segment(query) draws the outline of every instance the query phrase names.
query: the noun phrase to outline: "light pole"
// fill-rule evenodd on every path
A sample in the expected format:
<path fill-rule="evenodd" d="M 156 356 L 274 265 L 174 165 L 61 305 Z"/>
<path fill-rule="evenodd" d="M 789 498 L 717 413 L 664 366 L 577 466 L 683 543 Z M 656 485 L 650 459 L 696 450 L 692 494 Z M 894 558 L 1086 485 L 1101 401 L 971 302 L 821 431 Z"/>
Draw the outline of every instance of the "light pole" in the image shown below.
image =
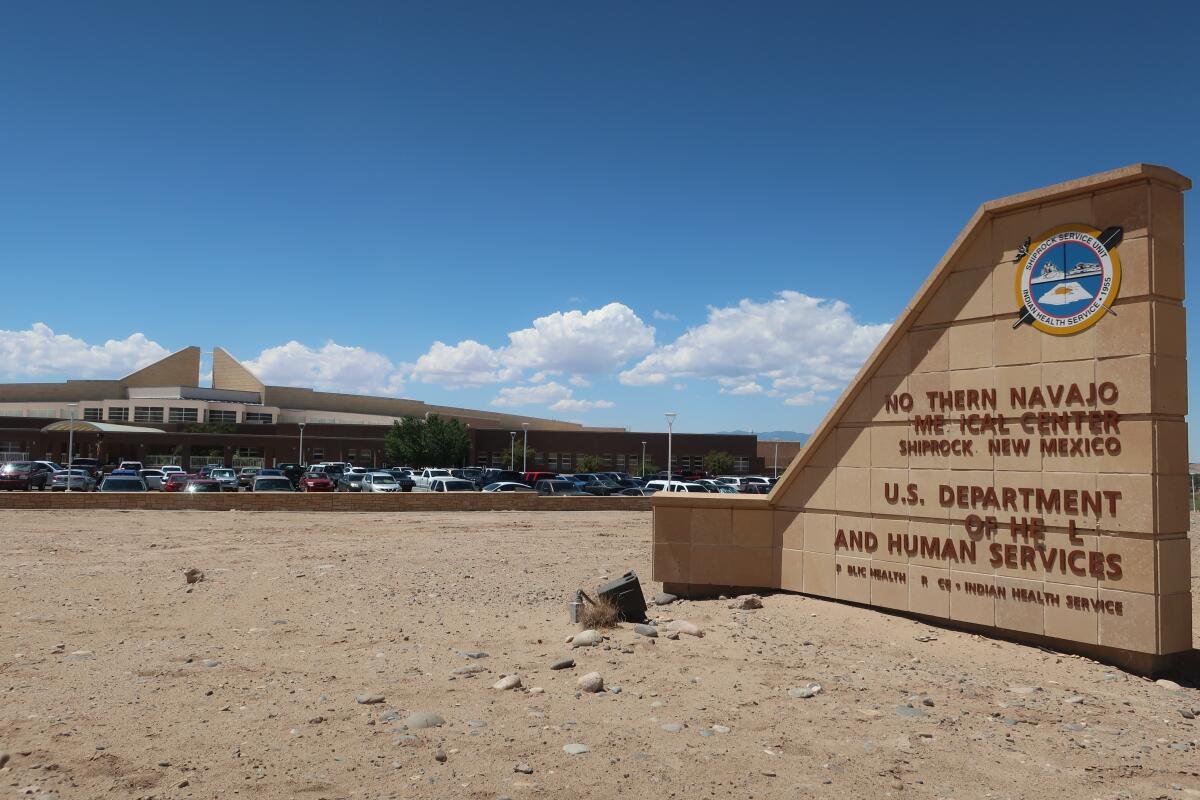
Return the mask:
<path fill-rule="evenodd" d="M 668 443 L 667 474 L 666 491 L 670 492 L 673 491 L 672 480 L 672 442 L 673 424 L 677 416 L 677 412 L 666 412 L 665 416 L 667 420 L 668 428 Z"/>
<path fill-rule="evenodd" d="M 522 425 L 524 434 L 523 445 L 523 473 L 527 472 L 527 460 L 528 450 L 527 446 L 528 440 L 528 427 L 529 423 L 523 421 Z"/>
<path fill-rule="evenodd" d="M 298 466 L 302 468 L 306 466 L 304 456 L 303 444 L 305 423 L 303 421 L 298 423 L 299 431 L 299 443 Z"/>
<path fill-rule="evenodd" d="M 510 431 L 510 471 L 515 471 L 515 438 L 516 434 L 515 431 Z"/>
<path fill-rule="evenodd" d="M 643 479 L 645 476 L 646 446 L 646 442 L 642 440 L 641 470 L 640 474 Z"/>
<path fill-rule="evenodd" d="M 779 442 L 777 439 L 774 444 L 774 477 L 778 479 L 778 456 Z"/>
<path fill-rule="evenodd" d="M 77 403 L 68 403 L 69 418 L 70 422 L 69 429 L 68 464 L 67 475 L 65 481 L 67 492 L 71 491 L 71 483 L 73 460 L 73 437 L 74 429 L 75 411 L 78 405 Z"/>

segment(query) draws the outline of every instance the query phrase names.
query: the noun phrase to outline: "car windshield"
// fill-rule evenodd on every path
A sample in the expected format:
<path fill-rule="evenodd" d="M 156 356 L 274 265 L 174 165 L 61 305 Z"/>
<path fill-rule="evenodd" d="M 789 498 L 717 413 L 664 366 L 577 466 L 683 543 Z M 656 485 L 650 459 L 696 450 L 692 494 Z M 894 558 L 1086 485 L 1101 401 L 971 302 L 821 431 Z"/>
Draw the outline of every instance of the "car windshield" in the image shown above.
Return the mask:
<path fill-rule="evenodd" d="M 316 472 L 307 472 L 304 477 L 311 480 L 314 479 L 327 479 L 327 477 L 324 473 Z"/>
<path fill-rule="evenodd" d="M 187 488 L 189 492 L 219 492 L 220 488 L 219 484 L 212 482 L 204 482 L 192 481 Z"/>
<path fill-rule="evenodd" d="M 547 484 L 552 491 L 567 491 L 574 490 L 575 486 L 572 482 L 566 481 L 559 481 L 548 481 Z"/>
<path fill-rule="evenodd" d="M 234 477 L 235 473 L 232 469 L 213 469 L 210 474 L 215 478 L 223 478 Z"/>
<path fill-rule="evenodd" d="M 269 478 L 267 479 L 260 479 L 256 480 L 254 487 L 256 491 L 266 489 L 270 490 L 279 489 L 291 490 L 291 482 L 284 478 Z"/>
<path fill-rule="evenodd" d="M 458 480 L 444 481 L 444 486 L 447 491 L 451 491 L 474 490 L 474 484 L 468 481 Z"/>
<path fill-rule="evenodd" d="M 11 463 L 5 465 L 0 471 L 4 473 L 23 473 L 31 471 L 31 465 L 28 463 Z"/>
<path fill-rule="evenodd" d="M 397 481 L 391 476 L 377 475 L 372 477 L 372 481 L 374 484 L 395 485 Z"/>

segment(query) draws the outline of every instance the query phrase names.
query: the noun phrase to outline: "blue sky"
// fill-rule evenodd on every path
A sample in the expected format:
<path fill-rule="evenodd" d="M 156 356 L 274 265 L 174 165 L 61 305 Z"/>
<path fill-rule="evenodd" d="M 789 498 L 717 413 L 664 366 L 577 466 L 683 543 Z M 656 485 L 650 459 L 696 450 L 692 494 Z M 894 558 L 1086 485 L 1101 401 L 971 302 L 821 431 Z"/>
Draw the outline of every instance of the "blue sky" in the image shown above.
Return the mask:
<path fill-rule="evenodd" d="M 1142 160 L 1200 177 L 1200 96 L 1190 84 L 1200 12 L 1194 4 L 1090 5 L 1086 10 L 964 4 L 921 13 L 908 6 L 776 3 L 5 3 L 0 66 L 0 220 L 5 302 L 0 303 L 0 377 L 16 381 L 119 374 L 131 363 L 191 344 L 225 347 L 276 383 L 289 382 L 656 430 L 666 409 L 680 412 L 677 430 L 811 429 L 981 201 Z M 1197 202 L 1189 203 L 1188 231 L 1197 231 Z"/>

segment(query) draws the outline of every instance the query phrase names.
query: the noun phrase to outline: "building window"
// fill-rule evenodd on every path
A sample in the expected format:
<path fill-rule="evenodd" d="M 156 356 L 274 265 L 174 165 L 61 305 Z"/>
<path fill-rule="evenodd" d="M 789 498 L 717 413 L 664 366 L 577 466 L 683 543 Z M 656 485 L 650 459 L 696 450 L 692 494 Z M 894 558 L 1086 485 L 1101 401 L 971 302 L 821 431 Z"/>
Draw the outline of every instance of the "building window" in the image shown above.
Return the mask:
<path fill-rule="evenodd" d="M 163 407 L 134 407 L 134 422 L 163 422 Z"/>
<path fill-rule="evenodd" d="M 262 451 L 260 448 L 246 447 L 235 448 L 234 456 L 240 458 L 262 458 Z"/>
<path fill-rule="evenodd" d="M 354 461 L 358 452 L 354 449 L 349 449 L 347 452 L 347 459 L 350 461 Z"/>
<path fill-rule="evenodd" d="M 255 412 L 246 412 L 244 416 L 244 421 L 247 423 L 272 424 L 274 420 L 273 415 L 269 413 Z"/>
<path fill-rule="evenodd" d="M 747 457 L 735 457 L 734 462 L 734 470 L 738 473 L 748 473 L 750 470 L 750 459 Z"/>
<path fill-rule="evenodd" d="M 126 422 L 129 418 L 129 409 L 126 407 L 110 407 L 108 410 L 108 420 L 115 422 Z"/>
<path fill-rule="evenodd" d="M 560 463 L 559 468 L 565 471 L 571 469 L 572 463 L 571 453 L 562 453 L 560 456 Z"/>
<path fill-rule="evenodd" d="M 83 419 L 86 421 L 101 421 L 103 408 L 83 408 Z"/>
<path fill-rule="evenodd" d="M 59 414 L 57 409 L 29 409 L 25 412 L 27 417 L 49 418 L 57 418 Z"/>
<path fill-rule="evenodd" d="M 211 409 L 206 411 L 206 422 L 218 424 L 229 424 L 236 423 L 236 412 L 229 410 L 213 410 Z"/>
<path fill-rule="evenodd" d="M 170 408 L 168 418 L 171 423 L 193 423 L 198 421 L 198 409 L 194 408 Z"/>
<path fill-rule="evenodd" d="M 323 448 L 315 447 L 310 449 L 312 463 L 324 461 L 324 452 Z"/>
<path fill-rule="evenodd" d="M 615 469 L 618 471 L 625 471 L 625 456 L 621 454 L 616 454 Z"/>
<path fill-rule="evenodd" d="M 547 453 L 547 466 L 550 471 L 556 471 L 558 468 L 558 453 Z"/>

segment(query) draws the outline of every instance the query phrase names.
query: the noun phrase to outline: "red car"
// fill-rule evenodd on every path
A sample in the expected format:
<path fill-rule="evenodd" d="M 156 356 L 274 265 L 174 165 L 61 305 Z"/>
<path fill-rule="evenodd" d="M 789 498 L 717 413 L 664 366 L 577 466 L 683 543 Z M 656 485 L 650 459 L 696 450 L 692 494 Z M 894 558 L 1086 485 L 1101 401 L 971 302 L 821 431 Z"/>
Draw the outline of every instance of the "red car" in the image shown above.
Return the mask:
<path fill-rule="evenodd" d="M 537 471 L 533 472 L 525 472 L 522 477 L 522 482 L 531 487 L 535 486 L 538 481 L 543 480 L 554 480 L 558 478 L 558 474 L 550 472 Z"/>
<path fill-rule="evenodd" d="M 303 492 L 331 492 L 335 490 L 335 486 L 333 482 L 325 473 L 317 472 L 306 472 L 301 478 L 298 484 L 299 490 Z"/>
<path fill-rule="evenodd" d="M 163 485 L 163 491 L 168 492 L 180 492 L 184 490 L 188 481 L 194 479 L 196 476 L 179 472 L 177 473 L 171 473 L 167 478 Z"/>

